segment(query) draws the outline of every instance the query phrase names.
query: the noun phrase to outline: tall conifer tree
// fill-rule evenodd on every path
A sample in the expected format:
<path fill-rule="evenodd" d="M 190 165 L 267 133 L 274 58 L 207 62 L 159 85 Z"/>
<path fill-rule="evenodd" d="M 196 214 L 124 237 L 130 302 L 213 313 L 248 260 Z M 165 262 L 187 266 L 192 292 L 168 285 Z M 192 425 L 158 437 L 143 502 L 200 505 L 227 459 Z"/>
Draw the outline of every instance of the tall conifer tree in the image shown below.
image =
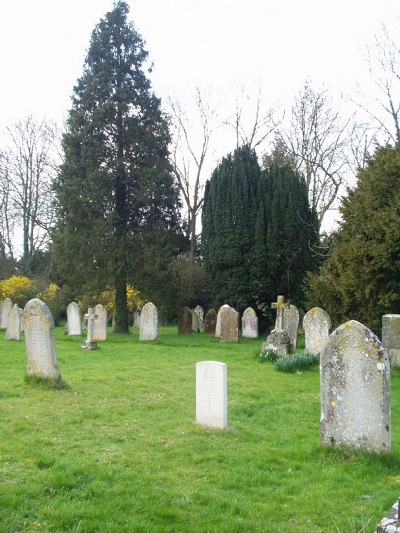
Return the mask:
<path fill-rule="evenodd" d="M 66 282 L 77 290 L 78 283 L 81 290 L 100 289 L 111 282 L 115 288 L 116 331 L 128 332 L 128 319 L 126 293 L 127 276 L 139 245 L 149 241 L 148 232 L 176 232 L 178 223 L 178 193 L 168 162 L 168 144 L 170 140 L 167 123 L 162 114 L 159 101 L 152 92 L 150 83 L 143 69 L 147 56 L 142 39 L 132 24 L 127 21 L 129 9 L 125 2 L 118 1 L 94 29 L 84 67 L 84 72 L 74 89 L 73 106 L 69 113 L 67 131 L 63 138 L 65 160 L 55 186 L 57 198 L 58 222 L 54 237 L 55 254 Z"/>

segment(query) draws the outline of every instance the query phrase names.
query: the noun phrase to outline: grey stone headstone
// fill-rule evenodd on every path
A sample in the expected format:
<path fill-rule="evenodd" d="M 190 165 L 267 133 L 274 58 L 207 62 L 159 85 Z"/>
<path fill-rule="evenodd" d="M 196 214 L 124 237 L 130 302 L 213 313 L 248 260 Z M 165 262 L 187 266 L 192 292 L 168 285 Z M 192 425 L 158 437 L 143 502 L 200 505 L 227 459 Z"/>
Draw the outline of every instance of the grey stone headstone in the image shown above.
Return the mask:
<path fill-rule="evenodd" d="M 236 310 L 229 306 L 221 308 L 220 321 L 220 342 L 237 342 L 239 338 L 239 314 Z"/>
<path fill-rule="evenodd" d="M 243 312 L 242 321 L 242 336 L 246 338 L 258 338 L 258 318 L 253 308 L 249 307 Z"/>
<path fill-rule="evenodd" d="M 197 315 L 198 319 L 198 323 L 199 329 L 202 329 L 204 326 L 204 309 L 199 305 L 197 305 L 193 310 L 196 315 Z"/>
<path fill-rule="evenodd" d="M 390 363 L 392 367 L 396 366 L 400 366 L 400 315 L 396 314 L 387 314 L 382 317 L 382 344 L 388 351 L 390 359 Z"/>
<path fill-rule="evenodd" d="M 77 335 L 82 335 L 82 321 L 81 312 L 79 306 L 76 302 L 71 302 L 67 307 L 67 319 L 68 335 L 74 336 Z"/>
<path fill-rule="evenodd" d="M 224 429 L 227 427 L 227 365 L 223 363 L 214 361 L 203 361 L 196 364 L 196 421 L 203 426 Z"/>
<path fill-rule="evenodd" d="M 305 352 L 312 354 L 317 355 L 322 353 L 328 340 L 331 326 L 331 321 L 329 315 L 322 309 L 318 307 L 314 307 L 306 313 L 303 319 L 303 327 L 305 339 Z"/>
<path fill-rule="evenodd" d="M 5 336 L 5 340 L 19 340 L 20 336 L 22 316 L 21 309 L 19 309 L 18 304 L 14 304 L 9 316 L 8 324 Z"/>
<path fill-rule="evenodd" d="M 191 334 L 193 330 L 192 324 L 193 320 L 193 312 L 186 306 L 181 309 L 179 316 L 178 325 L 178 334 L 182 335 L 187 334 Z"/>
<path fill-rule="evenodd" d="M 94 312 L 97 318 L 95 319 L 94 324 L 93 341 L 107 341 L 107 311 L 102 304 L 97 304 L 94 309 Z"/>
<path fill-rule="evenodd" d="M 296 306 L 292 305 L 293 304 L 288 304 L 283 311 L 283 330 L 287 331 L 292 350 L 297 347 L 297 343 L 299 323 L 299 312 Z"/>
<path fill-rule="evenodd" d="M 11 311 L 13 307 L 13 304 L 10 298 L 5 298 L 0 304 L 0 329 L 6 329 L 8 325 L 8 322 Z"/>
<path fill-rule="evenodd" d="M 141 313 L 140 320 L 139 341 L 149 341 L 157 339 L 158 335 L 158 311 L 156 307 L 152 302 L 147 302 L 143 307 Z"/>
<path fill-rule="evenodd" d="M 390 391 L 390 366 L 388 354 L 375 334 L 361 323 L 352 320 L 340 326 L 332 332 L 321 356 L 321 443 L 325 445 L 333 445 L 337 444 L 377 452 L 389 452 L 391 448 Z"/>
<path fill-rule="evenodd" d="M 61 375 L 58 367 L 54 335 L 54 321 L 50 311 L 46 304 L 39 299 L 36 298 L 29 301 L 25 306 L 22 321 L 25 334 L 25 340 L 27 355 L 27 370 L 28 376 L 34 376 L 42 378 L 59 378 Z"/>
<path fill-rule="evenodd" d="M 231 307 L 227 304 L 224 304 L 224 305 L 220 307 L 218 311 L 217 316 L 215 331 L 215 336 L 219 338 L 221 335 L 221 315 L 224 309 L 228 309 Z"/>
<path fill-rule="evenodd" d="M 215 310 L 216 309 L 210 309 L 206 314 L 204 321 L 204 332 L 206 333 L 215 335 L 217 318 L 217 314 Z"/>

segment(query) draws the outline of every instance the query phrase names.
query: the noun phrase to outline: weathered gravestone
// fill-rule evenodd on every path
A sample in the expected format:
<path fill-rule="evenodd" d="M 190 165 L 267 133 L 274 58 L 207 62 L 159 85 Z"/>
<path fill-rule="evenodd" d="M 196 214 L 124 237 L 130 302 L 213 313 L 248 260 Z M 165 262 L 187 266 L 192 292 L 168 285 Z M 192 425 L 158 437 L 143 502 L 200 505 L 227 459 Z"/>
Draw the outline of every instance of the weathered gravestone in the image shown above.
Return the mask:
<path fill-rule="evenodd" d="M 96 341 L 94 341 L 95 322 L 98 320 L 98 316 L 95 313 L 93 308 L 88 308 L 88 312 L 84 315 L 84 319 L 86 324 L 87 334 L 87 338 L 84 344 L 80 347 L 91 351 L 99 349 Z"/>
<path fill-rule="evenodd" d="M 375 452 L 389 452 L 391 448 L 390 391 L 390 367 L 388 354 L 375 334 L 361 323 L 352 320 L 338 327 L 330 336 L 321 357 L 321 442 L 325 445 L 343 445 Z"/>
<path fill-rule="evenodd" d="M 198 326 L 199 330 L 203 328 L 204 326 L 204 309 L 199 305 L 197 305 L 193 310 L 193 312 L 197 315 L 198 319 Z"/>
<path fill-rule="evenodd" d="M 305 339 L 305 352 L 316 355 L 322 354 L 329 337 L 329 333 L 331 326 L 331 321 L 329 315 L 322 308 L 314 307 L 306 313 L 303 319 L 303 327 Z"/>
<path fill-rule="evenodd" d="M 206 333 L 215 335 L 217 318 L 217 314 L 215 310 L 216 309 L 210 309 L 206 314 L 204 321 L 204 332 Z"/>
<path fill-rule="evenodd" d="M 5 298 L 0 304 L 0 329 L 6 329 L 8 325 L 8 322 L 11 311 L 13 307 L 13 304 L 10 298 Z"/>
<path fill-rule="evenodd" d="M 277 301 L 271 304 L 271 309 L 276 309 L 277 313 L 275 327 L 268 336 L 266 341 L 263 345 L 263 349 L 274 351 L 279 356 L 284 356 L 290 353 L 291 345 L 288 333 L 284 328 L 284 311 L 289 306 L 285 302 L 284 296 L 278 294 Z"/>
<path fill-rule="evenodd" d="M 6 328 L 5 340 L 20 340 L 21 323 L 22 317 L 21 309 L 19 309 L 18 304 L 14 304 L 9 317 L 7 329 Z"/>
<path fill-rule="evenodd" d="M 152 302 L 148 302 L 142 308 L 140 321 L 139 340 L 144 341 L 151 341 L 157 339 L 158 335 L 158 311 L 156 307 Z"/>
<path fill-rule="evenodd" d="M 222 315 L 227 311 L 234 308 L 232 308 L 227 304 L 225 304 L 220 307 L 218 311 L 217 316 L 215 331 L 215 336 L 220 338 L 221 336 L 221 327 Z M 235 313 L 237 312 L 234 309 Z"/>
<path fill-rule="evenodd" d="M 93 341 L 107 341 L 107 311 L 102 304 L 97 304 L 94 309 L 94 313 L 97 317 L 94 322 Z"/>
<path fill-rule="evenodd" d="M 82 323 L 81 312 L 79 306 L 76 302 L 71 302 L 67 307 L 67 319 L 68 335 L 74 336 L 77 335 L 82 335 Z"/>
<path fill-rule="evenodd" d="M 242 321 L 242 336 L 246 338 L 258 338 L 258 318 L 253 308 L 249 307 L 243 312 Z"/>
<path fill-rule="evenodd" d="M 297 343 L 299 323 L 299 312 L 296 306 L 290 304 L 283 308 L 283 330 L 287 332 L 289 339 L 291 347 L 291 351 L 297 347 Z"/>
<path fill-rule="evenodd" d="M 61 377 L 57 362 L 54 334 L 54 321 L 50 311 L 46 304 L 36 298 L 29 301 L 26 305 L 24 309 L 22 322 L 25 334 L 25 341 L 27 353 L 27 375 L 48 379 L 57 379 Z"/>
<path fill-rule="evenodd" d="M 239 338 L 239 314 L 236 310 L 229 306 L 221 308 L 220 321 L 220 342 L 237 342 Z"/>
<path fill-rule="evenodd" d="M 140 313 L 139 311 L 135 311 L 133 317 L 133 327 L 135 328 L 139 328 L 140 326 Z"/>
<path fill-rule="evenodd" d="M 390 363 L 392 367 L 400 366 L 400 315 L 396 314 L 387 314 L 382 317 L 382 343 L 385 348 L 389 353 Z"/>
<path fill-rule="evenodd" d="M 192 318 L 192 332 L 199 333 L 200 331 L 200 319 L 198 314 L 193 310 L 191 310 Z"/>
<path fill-rule="evenodd" d="M 203 361 L 196 363 L 196 419 L 197 423 L 208 427 L 225 429 L 227 426 L 227 365 L 223 363 L 214 361 Z"/>
<path fill-rule="evenodd" d="M 178 334 L 191 334 L 193 330 L 192 328 L 193 314 L 191 310 L 186 306 L 181 309 L 179 316 L 178 323 Z"/>

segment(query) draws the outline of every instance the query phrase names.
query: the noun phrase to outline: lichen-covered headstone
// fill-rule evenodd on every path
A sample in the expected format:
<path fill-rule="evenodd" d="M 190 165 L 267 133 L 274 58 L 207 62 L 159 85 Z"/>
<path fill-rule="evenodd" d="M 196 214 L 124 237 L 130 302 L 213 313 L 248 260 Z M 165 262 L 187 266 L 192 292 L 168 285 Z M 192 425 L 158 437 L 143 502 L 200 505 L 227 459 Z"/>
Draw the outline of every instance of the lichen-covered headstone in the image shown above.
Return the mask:
<path fill-rule="evenodd" d="M 46 304 L 39 299 L 35 298 L 27 303 L 24 309 L 22 322 L 25 334 L 25 341 L 27 353 L 27 375 L 47 379 L 57 379 L 61 377 L 57 361 L 54 334 L 54 321 L 50 311 Z"/>
<path fill-rule="evenodd" d="M 199 305 L 197 305 L 193 310 L 196 315 L 197 315 L 198 319 L 198 323 L 199 329 L 202 329 L 204 326 L 204 309 Z"/>
<path fill-rule="evenodd" d="M 223 363 L 214 361 L 203 361 L 196 364 L 196 419 L 197 423 L 208 427 L 225 429 L 227 426 L 227 365 Z"/>
<path fill-rule="evenodd" d="M 7 328 L 10 314 L 13 307 L 13 304 L 10 298 L 5 298 L 0 304 L 0 329 L 5 329 Z"/>
<path fill-rule="evenodd" d="M 288 333 L 291 349 L 292 350 L 297 347 L 297 343 L 299 323 L 299 312 L 296 306 L 289 304 L 283 309 L 283 327 L 282 329 Z"/>
<path fill-rule="evenodd" d="M 390 363 L 392 367 L 396 366 L 400 366 L 400 314 L 387 314 L 382 317 L 382 344 L 388 351 L 390 359 Z"/>
<path fill-rule="evenodd" d="M 102 304 L 97 304 L 94 308 L 94 312 L 96 316 L 94 323 L 93 341 L 107 341 L 107 311 Z"/>
<path fill-rule="evenodd" d="M 20 340 L 21 323 L 22 317 L 21 309 L 19 309 L 18 304 L 14 304 L 9 316 L 8 324 L 5 336 L 5 340 Z"/>
<path fill-rule="evenodd" d="M 307 312 L 303 319 L 303 327 L 305 339 L 305 352 L 312 354 L 317 355 L 322 353 L 328 340 L 331 326 L 331 321 L 329 315 L 322 309 L 318 307 L 314 307 Z"/>
<path fill-rule="evenodd" d="M 220 320 L 220 342 L 237 342 L 239 338 L 239 314 L 236 310 L 229 306 L 225 306 L 221 309 Z"/>
<path fill-rule="evenodd" d="M 71 302 L 67 307 L 67 319 L 68 335 L 74 336 L 77 335 L 77 336 L 82 335 L 82 323 L 81 312 L 79 306 L 76 302 Z"/>
<path fill-rule="evenodd" d="M 204 332 L 206 333 L 215 335 L 217 318 L 217 314 L 215 310 L 216 309 L 210 309 L 206 314 L 204 321 Z"/>
<path fill-rule="evenodd" d="M 330 336 L 321 357 L 321 442 L 325 445 L 333 445 L 337 444 L 377 452 L 389 452 L 391 448 L 390 391 L 390 367 L 388 354 L 375 334 L 361 323 L 352 320 L 338 327 Z"/>
<path fill-rule="evenodd" d="M 141 312 L 140 321 L 139 340 L 144 341 L 149 341 L 157 339 L 158 335 L 158 311 L 156 307 L 152 302 L 147 302 L 143 307 Z"/>
<path fill-rule="evenodd" d="M 242 319 L 242 336 L 246 338 L 258 338 L 258 318 L 253 308 L 249 307 L 243 312 Z"/>

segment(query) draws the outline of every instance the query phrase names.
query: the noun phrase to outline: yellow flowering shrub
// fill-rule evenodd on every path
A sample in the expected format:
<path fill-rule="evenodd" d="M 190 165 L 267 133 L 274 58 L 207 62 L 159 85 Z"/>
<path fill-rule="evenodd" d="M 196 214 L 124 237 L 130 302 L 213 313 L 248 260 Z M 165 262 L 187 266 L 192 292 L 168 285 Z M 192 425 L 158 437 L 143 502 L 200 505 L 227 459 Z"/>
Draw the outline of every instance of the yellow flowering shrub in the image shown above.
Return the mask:
<path fill-rule="evenodd" d="M 6 298 L 10 298 L 14 304 L 17 303 L 21 309 L 23 308 L 27 302 L 31 299 L 35 297 L 35 290 L 34 283 L 29 278 L 22 276 L 13 276 L 9 278 L 0 281 L 0 302 Z"/>
<path fill-rule="evenodd" d="M 108 317 L 111 319 L 115 309 L 115 291 L 113 288 L 109 288 L 104 291 L 95 295 L 83 295 L 77 302 L 82 311 L 89 307 L 93 307 L 97 304 L 102 304 L 107 311 Z M 128 284 L 127 287 L 127 301 L 129 313 L 132 313 L 143 306 L 145 302 L 141 297 L 139 292 L 132 286 Z"/>

